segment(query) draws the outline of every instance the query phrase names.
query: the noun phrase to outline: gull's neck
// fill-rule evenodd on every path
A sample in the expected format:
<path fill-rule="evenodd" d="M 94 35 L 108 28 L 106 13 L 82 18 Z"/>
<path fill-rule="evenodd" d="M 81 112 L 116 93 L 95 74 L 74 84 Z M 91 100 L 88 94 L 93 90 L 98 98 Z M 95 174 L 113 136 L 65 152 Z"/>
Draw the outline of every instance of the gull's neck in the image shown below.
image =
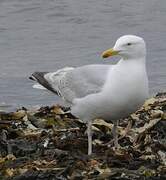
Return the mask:
<path fill-rule="evenodd" d="M 135 82 L 138 80 L 138 82 L 141 78 L 141 81 L 147 78 L 144 77 L 147 77 L 146 68 L 145 57 L 140 57 L 142 58 L 132 59 L 121 59 L 116 65 L 111 68 L 107 77 L 107 78 L 106 82 L 103 88 L 103 90 L 108 92 L 109 93 L 110 93 L 110 89 L 114 89 L 112 88 L 113 86 L 111 85 L 115 84 L 114 86 L 115 88 L 118 83 L 121 84 L 125 82 L 131 84 Z M 112 78 L 113 77 L 115 78 Z M 136 81 L 135 80 L 136 78 Z M 133 81 L 134 79 L 134 82 Z"/>
<path fill-rule="evenodd" d="M 145 65 L 146 57 L 144 56 L 137 58 L 123 58 L 117 63 L 120 65 L 134 64 L 140 64 Z"/>

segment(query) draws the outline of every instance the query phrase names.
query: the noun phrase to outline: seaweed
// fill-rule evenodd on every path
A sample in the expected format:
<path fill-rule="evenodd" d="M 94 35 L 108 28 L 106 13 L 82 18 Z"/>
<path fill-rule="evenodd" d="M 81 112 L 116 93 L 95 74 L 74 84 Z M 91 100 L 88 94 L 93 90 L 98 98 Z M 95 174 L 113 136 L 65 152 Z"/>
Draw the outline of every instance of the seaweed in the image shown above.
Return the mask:
<path fill-rule="evenodd" d="M 147 179 L 151 180 L 166 179 L 166 93 L 158 93 L 155 97 L 148 99 L 140 109 L 129 117 L 124 119 L 119 120 L 118 132 L 120 148 L 116 150 L 112 141 L 112 135 L 111 131 L 113 126 L 112 122 L 107 122 L 101 119 L 96 119 L 93 123 L 93 154 L 90 156 L 87 155 L 87 144 L 86 125 L 80 120 L 71 115 L 69 109 L 57 105 L 49 107 L 42 107 L 38 109 L 27 109 L 23 107 L 15 112 L 0 112 L 0 179 L 19 180 L 23 179 L 26 180 L 30 179 L 41 180 L 46 179 L 50 180 L 83 179 L 99 179 L 97 180 L 107 179 L 118 180 L 116 179 L 130 180 Z"/>

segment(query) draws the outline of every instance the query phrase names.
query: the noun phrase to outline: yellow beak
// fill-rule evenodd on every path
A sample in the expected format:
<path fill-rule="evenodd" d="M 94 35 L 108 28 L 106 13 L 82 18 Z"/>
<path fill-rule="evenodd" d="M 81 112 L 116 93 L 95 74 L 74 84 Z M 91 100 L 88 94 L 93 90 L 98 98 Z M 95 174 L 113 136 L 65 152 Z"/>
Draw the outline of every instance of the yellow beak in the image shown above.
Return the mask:
<path fill-rule="evenodd" d="M 103 58 L 107 58 L 111 56 L 118 55 L 119 51 L 117 51 L 112 48 L 110 49 L 109 49 L 103 52 L 102 55 Z"/>

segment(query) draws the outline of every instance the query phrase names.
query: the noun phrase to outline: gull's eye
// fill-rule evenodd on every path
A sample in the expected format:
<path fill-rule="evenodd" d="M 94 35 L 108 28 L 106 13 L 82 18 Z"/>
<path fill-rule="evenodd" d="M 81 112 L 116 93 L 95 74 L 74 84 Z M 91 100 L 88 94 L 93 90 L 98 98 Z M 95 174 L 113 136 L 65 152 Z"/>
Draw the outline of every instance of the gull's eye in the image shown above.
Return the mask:
<path fill-rule="evenodd" d="M 127 43 L 127 46 L 131 46 L 133 44 L 131 43 Z"/>

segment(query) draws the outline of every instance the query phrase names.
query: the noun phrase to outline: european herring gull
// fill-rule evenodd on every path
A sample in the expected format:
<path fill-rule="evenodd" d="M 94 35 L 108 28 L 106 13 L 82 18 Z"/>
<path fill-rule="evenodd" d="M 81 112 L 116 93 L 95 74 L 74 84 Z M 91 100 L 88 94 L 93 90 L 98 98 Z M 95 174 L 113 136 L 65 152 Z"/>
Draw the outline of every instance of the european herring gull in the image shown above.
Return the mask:
<path fill-rule="evenodd" d="M 114 123 L 113 131 L 115 147 L 118 148 L 118 141 L 117 137 L 116 132 L 117 123 L 118 119 L 124 118 L 134 112 L 143 104 L 145 100 L 148 96 L 148 81 L 145 62 L 146 56 L 146 46 L 143 38 L 137 36 L 131 35 L 126 35 L 119 38 L 116 42 L 113 48 L 105 51 L 102 55 L 103 58 L 107 58 L 111 56 L 118 55 L 122 57 L 117 64 L 113 65 L 88 65 L 74 68 L 72 67 L 67 67 L 59 70 L 55 72 L 36 72 L 32 74 L 31 79 L 35 80 L 39 84 L 35 84 L 34 87 L 39 88 L 45 88 L 51 91 L 64 99 L 71 108 L 71 113 L 77 117 L 81 119 L 87 124 L 88 144 L 88 154 L 90 155 L 92 152 L 92 124 L 93 120 L 97 118 L 101 118 Z"/>

